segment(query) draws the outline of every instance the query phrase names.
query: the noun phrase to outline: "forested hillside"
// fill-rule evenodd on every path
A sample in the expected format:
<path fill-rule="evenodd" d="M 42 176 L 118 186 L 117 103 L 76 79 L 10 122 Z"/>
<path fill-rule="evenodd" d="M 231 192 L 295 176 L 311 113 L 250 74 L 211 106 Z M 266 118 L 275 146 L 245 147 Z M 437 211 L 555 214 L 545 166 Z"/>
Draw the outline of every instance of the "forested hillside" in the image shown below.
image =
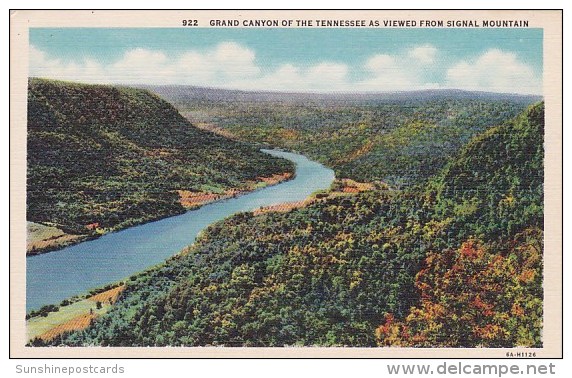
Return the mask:
<path fill-rule="evenodd" d="M 244 189 L 247 182 L 280 173 L 294 171 L 291 163 L 262 153 L 250 145 L 230 140 L 196 128 L 180 115 L 173 106 L 146 90 L 121 87 L 76 84 L 30 78 L 28 96 L 28 145 L 27 217 L 29 221 L 54 225 L 71 234 L 83 234 L 116 229 L 183 212 L 177 190 L 210 193 L 221 193 L 229 189 Z"/>
<path fill-rule="evenodd" d="M 215 125 L 219 132 L 243 140 L 277 146 L 302 153 L 334 169 L 338 178 L 349 178 L 360 181 L 384 181 L 396 189 L 420 183 L 438 172 L 454 154 L 474 136 L 490 127 L 500 124 L 515 116 L 540 98 L 533 96 L 524 96 L 452 90 L 370 94 L 298 94 L 260 93 L 171 86 L 167 87 L 151 87 L 150 89 L 173 104 L 192 121 L 205 126 Z"/>
<path fill-rule="evenodd" d="M 308 206 L 286 213 L 240 214 L 211 226 L 192 247 L 157 267 L 132 277 L 116 306 L 85 330 L 56 339 L 53 344 L 131 346 L 170 345 L 282 346 L 297 345 L 502 347 L 542 345 L 543 159 L 544 106 L 537 103 L 513 119 L 480 133 L 454 154 L 453 158 L 424 185 L 415 185 L 403 190 L 376 189 L 360 194 L 326 197 Z"/>

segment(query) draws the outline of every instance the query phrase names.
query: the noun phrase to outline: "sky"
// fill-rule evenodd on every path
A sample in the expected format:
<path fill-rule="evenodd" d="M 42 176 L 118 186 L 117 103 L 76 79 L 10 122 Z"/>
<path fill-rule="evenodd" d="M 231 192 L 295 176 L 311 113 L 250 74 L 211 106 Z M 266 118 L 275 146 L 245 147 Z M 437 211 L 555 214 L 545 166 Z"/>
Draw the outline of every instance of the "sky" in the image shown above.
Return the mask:
<path fill-rule="evenodd" d="M 542 94 L 542 29 L 392 29 L 380 28 L 350 29 L 317 28 L 313 29 L 279 28 L 269 29 L 219 28 L 30 28 L 29 76 L 89 83 L 118 84 L 177 84 L 259 91 L 338 92 L 377 92 L 445 88 L 527 94 Z"/>

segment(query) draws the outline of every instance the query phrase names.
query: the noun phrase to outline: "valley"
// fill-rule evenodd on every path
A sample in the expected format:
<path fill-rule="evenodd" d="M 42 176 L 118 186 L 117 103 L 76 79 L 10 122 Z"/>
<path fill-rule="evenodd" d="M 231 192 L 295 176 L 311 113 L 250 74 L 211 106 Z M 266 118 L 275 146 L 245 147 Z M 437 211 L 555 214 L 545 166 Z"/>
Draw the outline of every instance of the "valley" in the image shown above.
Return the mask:
<path fill-rule="evenodd" d="M 92 239 L 106 233 L 186 212 L 185 201 L 180 198 L 180 190 L 206 196 L 200 204 L 208 203 L 225 193 L 251 191 L 271 177 L 286 178 L 293 173 L 293 165 L 287 161 L 264 154 L 249 144 L 229 140 L 196 128 L 186 120 L 168 103 L 147 91 L 124 87 L 78 84 L 32 78 L 29 83 L 28 108 L 28 146 L 27 216 L 29 221 L 57 228 L 66 235 L 66 243 L 32 243 L 27 254 L 35 254 L 56 249 L 79 240 Z"/>
<path fill-rule="evenodd" d="M 369 94 L 289 94 L 234 91 L 178 86 L 117 90 L 153 98 L 178 121 L 167 136 L 155 129 L 158 119 L 134 128 L 129 118 L 111 133 L 129 152 L 109 152 L 116 144 L 94 149 L 120 164 L 107 169 L 126 168 L 122 158 L 137 151 L 150 160 L 130 160 L 138 169 L 119 176 L 78 172 L 79 182 L 63 185 L 57 167 L 73 160 L 57 160 L 58 155 L 72 156 L 66 144 L 46 145 L 59 150 L 53 156 L 53 168 L 40 163 L 39 155 L 31 157 L 30 222 L 51 222 L 74 231 L 94 222 L 93 214 L 101 215 L 100 225 L 120 227 L 165 217 L 162 221 L 147 223 L 79 245 L 65 257 L 78 256 L 72 266 L 104 266 L 82 258 L 82 248 L 92 242 L 106 243 L 102 251 L 119 245 L 111 261 L 136 261 L 152 253 L 157 257 L 131 269 L 131 273 L 93 281 L 85 290 L 124 278 L 124 285 L 115 302 L 81 329 L 65 329 L 55 338 L 35 338 L 32 345 L 103 346 L 185 346 L 268 347 L 300 346 L 405 347 L 542 347 L 543 318 L 543 260 L 544 104 L 539 97 L 456 91 L 428 91 Z M 94 197 L 84 194 L 78 201 L 77 189 L 99 181 L 99 194 L 115 188 L 132 188 L 117 198 L 140 198 L 127 213 L 121 212 L 122 199 L 111 208 L 100 204 L 98 213 L 91 211 Z M 41 276 L 51 254 L 55 260 L 63 250 L 29 258 L 37 266 L 28 272 L 28 280 Z M 256 189 L 260 182 L 274 184 L 280 184 L 233 199 L 235 188 Z M 33 180 L 35 172 L 52 170 L 56 180 L 48 183 Z M 205 223 L 191 236 L 188 220 L 199 215 Z M 33 128 L 28 138 L 63 138 Z M 140 176 L 150 183 L 145 192 L 128 180 Z M 191 142 L 200 137 L 213 143 L 207 149 Z M 110 237 L 131 234 L 123 246 Z M 50 209 L 57 196 L 69 205 Z M 183 213 L 185 208 L 206 204 L 199 209 Z M 257 196 L 274 198 L 271 202 L 260 202 Z M 158 236 L 162 227 L 168 227 L 170 233 Z M 219 207 L 232 207 L 216 216 Z M 72 296 L 62 291 L 58 300 Z M 188 145 L 199 150 L 191 155 Z M 296 198 L 289 197 L 295 187 Z"/>

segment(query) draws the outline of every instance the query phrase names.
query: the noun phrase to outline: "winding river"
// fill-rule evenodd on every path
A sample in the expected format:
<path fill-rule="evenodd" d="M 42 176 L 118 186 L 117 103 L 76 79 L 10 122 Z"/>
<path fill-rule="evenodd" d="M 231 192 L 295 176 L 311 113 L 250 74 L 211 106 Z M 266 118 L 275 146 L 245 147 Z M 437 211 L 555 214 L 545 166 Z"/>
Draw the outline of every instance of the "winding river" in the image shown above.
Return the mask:
<path fill-rule="evenodd" d="M 27 258 L 26 311 L 37 309 L 46 304 L 57 304 L 66 298 L 84 293 L 91 289 L 120 280 L 163 261 L 194 241 L 199 232 L 211 224 L 238 212 L 249 211 L 265 206 L 303 200 L 315 191 L 329 188 L 334 179 L 334 172 L 320 164 L 310 160 L 302 155 L 275 150 L 261 150 L 271 155 L 287 159 L 296 164 L 296 175 L 294 179 L 231 199 L 209 204 L 181 215 L 175 216 L 133 227 L 56 251 Z"/>

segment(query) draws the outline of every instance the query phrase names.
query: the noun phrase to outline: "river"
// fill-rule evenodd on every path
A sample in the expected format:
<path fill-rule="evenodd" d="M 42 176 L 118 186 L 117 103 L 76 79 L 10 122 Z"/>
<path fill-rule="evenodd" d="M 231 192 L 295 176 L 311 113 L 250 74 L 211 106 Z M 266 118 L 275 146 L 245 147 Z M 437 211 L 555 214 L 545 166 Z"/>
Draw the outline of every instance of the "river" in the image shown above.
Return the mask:
<path fill-rule="evenodd" d="M 136 226 L 56 251 L 26 258 L 26 311 L 37 309 L 46 304 L 58 304 L 64 299 L 87 292 L 91 289 L 124 279 L 131 275 L 161 262 L 193 243 L 199 232 L 211 224 L 239 212 L 250 211 L 263 206 L 303 200 L 315 191 L 329 188 L 335 177 L 333 171 L 316 162 L 310 160 L 302 155 L 275 150 L 261 150 L 272 155 L 290 160 L 296 164 L 296 175 L 294 179 L 237 197 L 209 204 L 183 214 Z"/>

